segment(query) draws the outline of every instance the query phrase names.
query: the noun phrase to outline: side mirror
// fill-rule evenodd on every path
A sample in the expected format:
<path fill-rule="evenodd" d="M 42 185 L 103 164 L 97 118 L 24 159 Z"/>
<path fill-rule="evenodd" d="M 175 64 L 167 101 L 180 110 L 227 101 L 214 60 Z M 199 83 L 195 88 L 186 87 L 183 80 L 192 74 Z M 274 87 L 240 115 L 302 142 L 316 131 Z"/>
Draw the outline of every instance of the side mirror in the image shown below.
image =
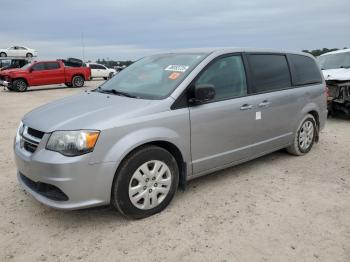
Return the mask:
<path fill-rule="evenodd" d="M 194 98 L 190 99 L 190 102 L 195 104 L 199 104 L 207 102 L 215 98 L 215 89 L 214 85 L 208 84 L 202 84 L 200 85 L 196 85 L 194 88 Z"/>

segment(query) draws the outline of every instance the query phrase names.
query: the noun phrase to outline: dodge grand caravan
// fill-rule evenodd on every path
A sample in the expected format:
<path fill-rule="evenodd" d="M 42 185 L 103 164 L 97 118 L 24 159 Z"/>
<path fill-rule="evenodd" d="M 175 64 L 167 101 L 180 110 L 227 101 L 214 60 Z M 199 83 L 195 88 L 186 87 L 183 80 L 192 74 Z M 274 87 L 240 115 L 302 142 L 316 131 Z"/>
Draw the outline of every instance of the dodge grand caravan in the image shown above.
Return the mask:
<path fill-rule="evenodd" d="M 62 209 L 75 209 L 110 204 L 126 216 L 133 218 L 147 217 L 164 209 L 170 202 L 179 186 L 184 186 L 188 180 L 253 159 L 283 148 L 295 155 L 304 155 L 310 151 L 314 143 L 318 141 L 319 130 L 324 127 L 327 113 L 326 101 L 327 95 L 324 79 L 313 57 L 303 53 L 232 49 L 198 53 L 173 53 L 150 56 L 140 60 L 94 90 L 62 99 L 37 108 L 24 116 L 17 131 L 14 147 L 19 183 L 37 200 L 51 207 Z"/>

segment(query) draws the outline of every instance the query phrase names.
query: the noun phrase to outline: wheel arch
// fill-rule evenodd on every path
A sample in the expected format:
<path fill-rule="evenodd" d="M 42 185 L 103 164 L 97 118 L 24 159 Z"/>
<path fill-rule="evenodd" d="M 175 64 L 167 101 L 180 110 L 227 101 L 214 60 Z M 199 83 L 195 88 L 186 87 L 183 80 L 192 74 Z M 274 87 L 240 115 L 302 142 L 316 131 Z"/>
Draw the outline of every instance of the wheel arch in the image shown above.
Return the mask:
<path fill-rule="evenodd" d="M 73 74 L 71 78 L 71 82 L 72 82 L 74 77 L 79 76 L 81 76 L 84 80 L 85 81 L 86 80 L 84 75 L 80 73 L 76 73 L 74 74 Z"/>
<path fill-rule="evenodd" d="M 146 138 L 148 134 L 154 134 L 155 130 L 152 128 L 148 130 L 140 130 L 134 133 L 128 135 L 122 139 L 111 148 L 107 154 L 105 161 L 110 161 L 110 157 L 117 158 L 117 163 L 116 170 L 114 175 L 113 180 L 111 187 L 111 198 L 112 196 L 114 182 L 120 168 L 121 164 L 129 155 L 143 147 L 148 146 L 157 146 L 162 148 L 166 150 L 173 155 L 177 163 L 179 171 L 179 186 L 183 189 L 185 189 L 187 180 L 188 170 L 186 161 L 186 157 L 178 145 L 174 142 L 174 138 L 175 134 L 168 130 L 168 137 L 164 137 L 152 138 L 150 137 Z M 141 141 L 140 137 L 141 132 L 144 135 Z M 138 141 L 135 139 L 139 138 Z"/>

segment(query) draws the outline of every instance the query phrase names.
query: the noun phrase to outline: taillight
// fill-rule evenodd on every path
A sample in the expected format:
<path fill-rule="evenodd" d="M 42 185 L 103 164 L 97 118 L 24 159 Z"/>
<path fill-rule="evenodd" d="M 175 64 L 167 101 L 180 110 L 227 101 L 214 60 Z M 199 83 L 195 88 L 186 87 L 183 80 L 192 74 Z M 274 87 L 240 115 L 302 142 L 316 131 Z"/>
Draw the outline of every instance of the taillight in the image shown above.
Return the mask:
<path fill-rule="evenodd" d="M 324 93 L 326 101 L 328 101 L 328 99 L 330 96 L 329 89 L 327 85 L 325 85 Z"/>

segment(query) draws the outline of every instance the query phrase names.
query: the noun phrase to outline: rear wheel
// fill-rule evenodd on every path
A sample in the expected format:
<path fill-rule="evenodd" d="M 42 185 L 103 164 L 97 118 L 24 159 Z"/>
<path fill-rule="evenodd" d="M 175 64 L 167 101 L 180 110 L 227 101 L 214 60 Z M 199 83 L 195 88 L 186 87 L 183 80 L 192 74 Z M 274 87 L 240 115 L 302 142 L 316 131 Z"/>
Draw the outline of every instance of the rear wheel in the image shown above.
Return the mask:
<path fill-rule="evenodd" d="M 28 86 L 25 80 L 21 79 L 17 79 L 13 81 L 12 85 L 12 89 L 18 92 L 25 92 L 27 90 Z"/>
<path fill-rule="evenodd" d="M 72 80 L 72 86 L 76 88 L 83 87 L 84 85 L 84 78 L 81 76 L 74 76 Z"/>
<path fill-rule="evenodd" d="M 179 178 L 179 173 L 177 163 L 174 157 L 165 149 L 155 146 L 145 146 L 130 154 L 122 163 L 115 177 L 112 192 L 112 197 L 111 204 L 115 207 L 124 215 L 135 219 L 148 217 L 163 210 L 171 201 L 177 189 Z"/>
<path fill-rule="evenodd" d="M 307 114 L 303 119 L 299 125 L 298 129 L 295 135 L 293 144 L 287 148 L 287 151 L 292 154 L 295 155 L 299 156 L 304 155 L 310 151 L 315 141 L 316 136 L 317 132 L 317 128 L 315 119 L 311 114 Z"/>
<path fill-rule="evenodd" d="M 7 54 L 5 52 L 1 52 L 0 55 L 0 57 L 7 57 Z"/>

